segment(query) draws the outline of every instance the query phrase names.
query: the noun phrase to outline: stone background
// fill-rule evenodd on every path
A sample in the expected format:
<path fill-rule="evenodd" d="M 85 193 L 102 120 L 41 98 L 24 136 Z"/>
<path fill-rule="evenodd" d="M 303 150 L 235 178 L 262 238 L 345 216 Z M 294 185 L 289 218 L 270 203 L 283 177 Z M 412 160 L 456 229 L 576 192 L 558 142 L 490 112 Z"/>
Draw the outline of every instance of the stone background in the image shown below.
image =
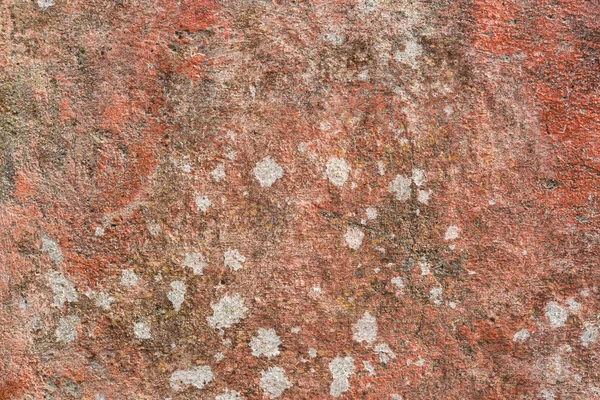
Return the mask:
<path fill-rule="evenodd" d="M 598 196 L 600 172 L 600 4 L 594 0 L 445 0 L 421 1 L 363 0 L 295 1 L 225 0 L 0 0 L 0 399 L 328 399 L 600 399 L 599 340 L 599 249 Z"/>

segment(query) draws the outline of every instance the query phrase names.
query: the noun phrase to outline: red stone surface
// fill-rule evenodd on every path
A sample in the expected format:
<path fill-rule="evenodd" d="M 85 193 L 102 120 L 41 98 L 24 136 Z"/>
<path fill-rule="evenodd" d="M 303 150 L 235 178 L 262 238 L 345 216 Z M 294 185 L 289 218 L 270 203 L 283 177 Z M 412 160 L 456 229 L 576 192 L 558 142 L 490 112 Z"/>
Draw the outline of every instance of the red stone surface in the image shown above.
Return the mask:
<path fill-rule="evenodd" d="M 598 326 L 600 293 L 598 199 L 600 168 L 600 3 L 589 0 L 428 1 L 356 0 L 319 1 L 97 0 L 0 1 L 0 399 L 212 399 L 230 390 L 249 400 L 269 397 L 260 372 L 282 367 L 288 382 L 278 398 L 291 399 L 499 399 L 600 399 Z M 245 318 L 227 328 L 211 327 L 212 305 L 236 293 L 245 302 Z M 260 328 L 273 329 L 281 342 L 276 356 L 254 355 L 251 343 Z M 205 385 L 172 384 L 174 372 L 209 366 L 212 376 Z M 263 186 L 253 171 L 268 156 L 281 167 L 281 177 Z M 377 335 L 359 343 L 352 328 L 367 313 L 376 319 Z M 348 176 L 328 179 L 327 166 L 332 156 L 346 161 Z M 227 268 L 223 258 L 228 249 L 237 249 L 245 258 L 241 269 Z M 184 264 L 188 253 L 202 254 L 207 262 L 200 275 Z M 354 368 L 336 378 L 330 363 L 336 358 L 353 361 Z M 171 301 L 172 281 L 183 282 L 187 290 L 179 308 Z M 389 191 L 398 174 L 410 183 L 402 196 Z M 122 270 L 132 270 L 138 278 L 136 286 L 121 285 Z M 363 242 L 344 239 L 348 229 L 364 233 Z M 204 213 L 195 200 L 204 195 L 212 204 Z M 144 322 L 150 335 L 134 334 L 134 324 Z M 388 360 L 376 352 L 388 344 Z M 376 209 L 376 219 L 367 218 L 366 208 Z M 226 176 L 210 173 L 221 164 Z"/>

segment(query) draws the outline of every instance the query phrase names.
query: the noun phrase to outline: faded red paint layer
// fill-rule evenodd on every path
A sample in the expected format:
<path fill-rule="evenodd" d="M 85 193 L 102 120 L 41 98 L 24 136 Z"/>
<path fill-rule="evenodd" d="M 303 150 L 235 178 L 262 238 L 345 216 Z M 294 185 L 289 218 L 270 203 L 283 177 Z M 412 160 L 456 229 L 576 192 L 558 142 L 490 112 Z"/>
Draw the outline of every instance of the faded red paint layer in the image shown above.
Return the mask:
<path fill-rule="evenodd" d="M 330 363 L 337 357 L 353 357 L 354 367 L 341 398 L 396 399 L 600 399 L 599 345 L 599 261 L 598 186 L 600 174 L 600 5 L 594 1 L 453 1 L 413 2 L 378 0 L 303 1 L 79 1 L 29 2 L 6 0 L 0 7 L 0 399 L 212 399 L 230 389 L 249 400 L 267 397 L 260 372 L 280 366 L 289 382 L 280 399 L 327 398 L 333 395 Z M 221 332 L 210 326 L 211 304 L 238 293 L 248 310 L 245 319 Z M 173 372 L 208 365 L 213 377 L 203 388 L 170 385 Z M 276 357 L 254 356 L 250 345 L 259 328 L 274 329 L 281 341 Z M 58 271 L 72 284 L 78 299 L 56 305 L 48 271 Z M 353 340 L 353 327 L 367 312 L 377 319 L 377 334 L 372 343 Z M 283 169 L 271 186 L 262 186 L 253 169 L 268 155 Z M 330 158 L 344 159 L 350 171 L 342 186 L 333 184 L 326 174 Z M 405 200 L 389 191 L 397 175 L 411 178 L 415 169 L 424 171 L 425 183 L 413 178 Z M 67 316 L 77 316 L 74 340 L 60 342 L 57 330 Z M 178 312 L 168 297 L 174 280 L 185 283 L 187 292 Z M 246 257 L 240 270 L 225 267 L 223 254 L 231 247 Z M 184 265 L 188 253 L 202 253 L 207 261 L 201 275 Z M 365 234 L 356 250 L 344 239 L 350 227 Z M 138 277 L 137 287 L 119 284 L 123 270 L 132 269 Z M 135 337 L 134 323 L 148 324 L 151 338 Z M 212 204 L 205 213 L 196 204 L 196 196 L 206 196 Z M 114 298 L 109 308 L 97 306 L 100 292 Z M 375 350 L 385 343 L 393 353 L 387 361 Z M 376 219 L 367 218 L 366 208 L 376 209 Z M 210 173 L 222 164 L 225 177 Z M 457 237 L 448 234 L 449 227 L 458 227 Z"/>

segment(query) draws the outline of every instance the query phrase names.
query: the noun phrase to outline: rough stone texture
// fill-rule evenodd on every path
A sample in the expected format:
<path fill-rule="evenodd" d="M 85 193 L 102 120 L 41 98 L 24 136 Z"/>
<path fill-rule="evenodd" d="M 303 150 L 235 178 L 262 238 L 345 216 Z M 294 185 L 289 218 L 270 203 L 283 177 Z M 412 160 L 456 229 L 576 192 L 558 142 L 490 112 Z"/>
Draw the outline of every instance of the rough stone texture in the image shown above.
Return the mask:
<path fill-rule="evenodd" d="M 600 130 L 600 2 L 593 0 L 443 0 L 421 1 L 369 0 L 304 1 L 218 0 L 2 0 L 0 8 L 0 399 L 210 399 L 226 395 L 233 398 L 340 399 L 600 399 L 598 326 Z M 250 343 L 259 328 L 275 330 L 281 342 L 276 357 L 253 357 Z M 368 313 L 376 323 L 376 338 L 354 341 L 352 327 Z M 243 268 L 224 266 L 224 253 L 235 248 L 244 256 Z"/>

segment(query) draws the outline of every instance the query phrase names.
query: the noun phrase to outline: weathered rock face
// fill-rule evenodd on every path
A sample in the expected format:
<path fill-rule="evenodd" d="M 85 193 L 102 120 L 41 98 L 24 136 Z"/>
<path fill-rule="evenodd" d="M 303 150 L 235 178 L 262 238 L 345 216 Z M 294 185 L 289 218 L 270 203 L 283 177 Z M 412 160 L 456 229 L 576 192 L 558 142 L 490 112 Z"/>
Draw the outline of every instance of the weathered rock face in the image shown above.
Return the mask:
<path fill-rule="evenodd" d="M 598 195 L 600 171 L 600 6 L 597 1 L 442 1 L 345 0 L 312 2 L 231 0 L 73 0 L 3 1 L 0 9 L 0 399 L 253 399 L 270 398 L 469 399 L 498 398 L 591 399 L 600 397 L 598 325 L 600 270 Z"/>

